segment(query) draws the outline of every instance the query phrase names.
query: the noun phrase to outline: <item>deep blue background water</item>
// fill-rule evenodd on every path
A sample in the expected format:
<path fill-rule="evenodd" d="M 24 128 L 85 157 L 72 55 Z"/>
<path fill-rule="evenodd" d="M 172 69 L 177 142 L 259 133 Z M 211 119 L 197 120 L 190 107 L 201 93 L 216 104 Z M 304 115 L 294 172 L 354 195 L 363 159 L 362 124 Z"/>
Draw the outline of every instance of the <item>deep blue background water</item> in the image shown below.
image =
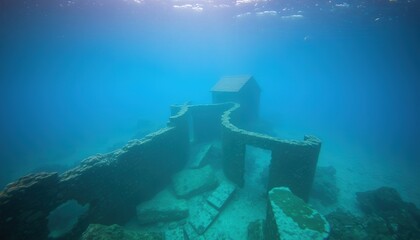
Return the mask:
<path fill-rule="evenodd" d="M 277 128 L 280 137 L 300 138 L 305 134 L 316 134 L 330 147 L 322 151 L 352 151 L 355 146 L 372 155 L 372 161 L 396 161 L 413 166 L 413 173 L 419 169 L 418 136 L 420 132 L 419 122 L 420 58 L 420 14 L 418 1 L 360 1 L 344 5 L 339 1 L 250 1 L 177 1 L 115 1 L 1 1 L 0 6 L 0 80 L 0 181 L 2 185 L 27 172 L 47 164 L 71 165 L 87 156 L 119 146 L 129 139 L 164 125 L 169 114 L 169 104 L 191 101 L 195 103 L 210 103 L 210 88 L 222 75 L 253 74 L 263 90 L 261 104 L 262 117 Z"/>

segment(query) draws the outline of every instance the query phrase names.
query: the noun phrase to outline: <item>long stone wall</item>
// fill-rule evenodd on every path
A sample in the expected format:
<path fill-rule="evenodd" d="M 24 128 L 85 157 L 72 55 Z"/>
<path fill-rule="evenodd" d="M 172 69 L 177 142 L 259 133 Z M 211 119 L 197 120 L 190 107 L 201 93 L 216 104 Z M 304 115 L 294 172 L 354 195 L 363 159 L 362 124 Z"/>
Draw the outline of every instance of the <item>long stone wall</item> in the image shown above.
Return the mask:
<path fill-rule="evenodd" d="M 88 212 L 80 218 L 78 223 L 70 233 L 62 239 L 77 239 L 90 223 L 100 223 L 104 224 L 123 223 L 135 215 L 135 206 L 139 203 L 148 199 L 169 183 L 171 176 L 185 165 L 188 158 L 188 128 L 186 118 L 186 108 L 181 107 L 179 113 L 171 117 L 167 127 L 149 135 L 140 140 L 133 140 L 124 147 L 111 153 L 93 156 L 81 162 L 79 166 L 60 175 L 56 173 L 43 173 L 33 174 L 22 178 L 15 182 L 8 185 L 0 194 L 0 239 L 47 239 L 49 232 L 47 225 L 47 218 L 50 212 L 63 203 L 73 199 L 78 201 L 81 205 L 89 204 Z"/>

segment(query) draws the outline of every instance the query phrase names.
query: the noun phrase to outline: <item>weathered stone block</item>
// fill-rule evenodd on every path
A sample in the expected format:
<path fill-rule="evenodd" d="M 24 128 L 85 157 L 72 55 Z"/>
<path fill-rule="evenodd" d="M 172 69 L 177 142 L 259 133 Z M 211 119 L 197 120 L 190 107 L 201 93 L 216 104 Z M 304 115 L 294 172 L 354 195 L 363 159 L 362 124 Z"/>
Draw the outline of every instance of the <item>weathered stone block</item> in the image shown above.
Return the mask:
<path fill-rule="evenodd" d="M 269 193 L 269 199 L 267 215 L 267 239 L 274 240 L 278 239 L 285 240 L 297 240 L 304 239 L 321 240 L 329 238 L 330 226 L 324 217 L 314 209 L 312 208 L 301 199 L 296 196 L 286 187 L 280 187 L 278 188 L 273 188 Z"/>
<path fill-rule="evenodd" d="M 190 218 L 190 223 L 195 230 L 199 235 L 203 234 L 208 228 L 211 224 L 216 218 L 219 213 L 218 210 L 217 210 L 205 202 L 202 206 L 200 206 L 199 210 L 194 213 Z"/>
<path fill-rule="evenodd" d="M 177 199 L 170 191 L 165 189 L 161 192 L 157 194 L 154 198 L 137 206 L 137 216 L 139 224 L 147 224 L 159 222 L 165 222 L 176 221 L 187 217 L 189 214 L 188 206 L 186 201 L 182 199 Z"/>
<path fill-rule="evenodd" d="M 188 198 L 195 195 L 211 190 L 216 187 L 218 183 L 213 170 L 209 165 L 199 169 L 190 169 L 184 170 L 178 173 L 174 176 L 172 180 L 173 184 L 173 188 L 176 195 L 181 198 Z"/>
<path fill-rule="evenodd" d="M 207 199 L 207 202 L 217 209 L 220 210 L 232 196 L 236 188 L 235 185 L 227 181 L 225 181 L 221 183 L 220 184 Z"/>

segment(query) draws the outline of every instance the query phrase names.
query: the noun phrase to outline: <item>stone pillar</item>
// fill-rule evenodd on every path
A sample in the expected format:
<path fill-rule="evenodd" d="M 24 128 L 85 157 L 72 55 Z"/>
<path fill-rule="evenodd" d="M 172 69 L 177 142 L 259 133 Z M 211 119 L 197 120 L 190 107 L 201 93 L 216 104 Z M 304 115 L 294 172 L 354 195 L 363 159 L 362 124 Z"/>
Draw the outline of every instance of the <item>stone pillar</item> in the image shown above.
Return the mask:
<path fill-rule="evenodd" d="M 235 183 L 240 187 L 243 187 L 244 183 L 245 158 L 246 145 L 236 134 L 228 129 L 223 129 L 222 140 L 222 153 L 223 169 L 226 177 L 230 180 Z"/>

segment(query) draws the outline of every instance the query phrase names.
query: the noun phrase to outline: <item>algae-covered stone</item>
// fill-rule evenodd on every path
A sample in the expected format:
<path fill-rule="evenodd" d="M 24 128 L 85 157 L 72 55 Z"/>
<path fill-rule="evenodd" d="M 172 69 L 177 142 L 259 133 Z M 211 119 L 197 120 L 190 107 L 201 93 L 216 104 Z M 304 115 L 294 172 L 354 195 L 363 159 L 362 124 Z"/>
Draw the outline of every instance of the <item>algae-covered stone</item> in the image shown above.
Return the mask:
<path fill-rule="evenodd" d="M 283 187 L 273 188 L 269 193 L 269 205 L 267 215 L 267 231 L 268 239 L 294 240 L 305 239 L 320 240 L 327 239 L 329 235 L 330 227 L 325 218 L 318 212 L 292 193 L 289 188 Z"/>
<path fill-rule="evenodd" d="M 174 191 L 177 196 L 182 198 L 186 198 L 211 190 L 216 187 L 218 183 L 213 169 L 208 165 L 204 167 L 199 169 L 190 169 L 184 170 L 176 174 L 173 178 L 173 187 Z"/>
<path fill-rule="evenodd" d="M 182 199 L 178 199 L 168 190 L 164 190 L 157 194 L 154 198 L 147 202 L 141 204 L 137 206 L 137 216 L 139 224 L 149 224 L 159 222 L 165 222 L 176 221 L 187 217 L 189 214 L 188 206 L 186 201 Z"/>
<path fill-rule="evenodd" d="M 122 226 L 116 225 L 107 226 L 99 224 L 90 224 L 86 231 L 82 235 L 81 240 L 113 240 L 117 239 L 132 240 L 164 240 L 164 237 L 162 233 L 148 232 L 139 232 L 126 230 L 121 227 Z"/>

